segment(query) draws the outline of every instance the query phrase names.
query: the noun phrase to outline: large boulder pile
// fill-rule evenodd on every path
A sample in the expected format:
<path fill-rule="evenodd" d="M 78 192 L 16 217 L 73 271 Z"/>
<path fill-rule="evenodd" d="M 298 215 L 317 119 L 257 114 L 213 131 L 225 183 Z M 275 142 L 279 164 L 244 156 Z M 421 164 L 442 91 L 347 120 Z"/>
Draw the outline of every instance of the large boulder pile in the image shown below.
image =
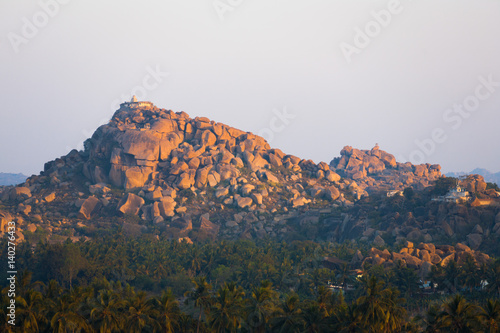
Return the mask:
<path fill-rule="evenodd" d="M 388 268 L 400 261 L 407 267 L 418 271 L 421 277 L 425 277 L 430 271 L 433 265 L 445 266 L 451 261 L 456 261 L 459 265 L 464 263 L 469 256 L 479 265 L 486 263 L 491 259 L 487 254 L 473 250 L 469 247 L 461 243 L 457 243 L 455 246 L 445 245 L 435 245 L 431 243 L 420 243 L 417 247 L 411 242 L 407 241 L 402 249 L 398 252 L 391 252 L 387 250 L 380 250 L 376 248 L 371 248 L 367 257 L 362 260 L 362 266 L 366 263 L 383 265 Z M 359 261 L 358 256 L 352 259 L 355 263 Z"/>
<path fill-rule="evenodd" d="M 95 183 L 103 182 L 126 189 L 140 188 L 157 180 L 182 190 L 193 187 L 200 188 L 207 186 L 215 186 L 222 181 L 240 176 L 240 168 L 245 166 L 254 171 L 275 166 L 300 171 L 299 163 L 300 159 L 288 156 L 277 149 L 271 149 L 269 145 L 263 138 L 202 117 L 191 118 L 184 112 L 177 113 L 154 107 L 138 109 L 123 107 L 114 114 L 109 124 L 100 127 L 86 143 L 86 147 L 89 157 L 84 166 L 84 174 Z"/>
<path fill-rule="evenodd" d="M 389 232 L 394 238 L 429 242 L 445 237 L 467 242 L 475 250 L 486 243 L 486 238 L 500 233 L 500 223 L 493 224 L 494 216 L 488 216 L 475 209 L 468 213 L 463 206 L 438 202 L 413 214 L 401 215 L 395 210 L 387 208 L 388 202 L 381 201 L 376 208 L 369 197 L 372 192 L 384 190 L 402 190 L 409 186 L 418 189 L 426 187 L 440 176 L 440 165 L 397 163 L 394 156 L 379 149 L 363 150 L 347 147 L 330 164 L 302 159 L 271 147 L 262 137 L 201 117 L 191 118 L 185 113 L 157 108 L 151 104 L 135 108 L 123 103 L 107 125 L 100 126 L 85 144 L 85 151 L 73 151 L 46 164 L 41 175 L 31 176 L 20 186 L 0 188 L 0 199 L 8 212 L 34 230 L 40 225 L 51 234 L 76 235 L 92 224 L 109 226 L 110 221 L 122 223 L 133 234 L 147 230 L 147 225 L 178 238 L 191 237 L 191 233 L 230 238 L 274 237 L 286 239 L 286 235 L 298 234 L 341 241 L 360 238 L 380 246 L 384 244 L 383 235 Z M 462 185 L 474 193 L 486 193 L 483 178 L 470 178 Z M 374 209 L 381 212 L 373 215 Z"/>
<path fill-rule="evenodd" d="M 484 177 L 480 175 L 475 174 L 473 175 L 469 175 L 464 179 L 461 180 L 460 183 L 461 186 L 470 193 L 485 192 L 487 187 L 487 183 L 485 182 Z"/>
<path fill-rule="evenodd" d="M 51 200 L 54 207 L 72 210 L 73 217 L 85 220 L 94 220 L 114 207 L 114 213 L 126 219 L 134 215 L 151 222 L 168 224 L 171 218 L 187 215 L 200 215 L 210 210 L 223 211 L 226 207 L 236 210 L 286 213 L 290 209 L 307 209 L 309 204 L 322 201 L 340 204 L 353 204 L 342 195 L 344 191 L 355 193 L 355 200 L 367 193 L 357 187 L 354 181 L 342 178 L 323 162 L 318 164 L 274 149 L 261 137 L 202 117 L 191 118 L 184 112 L 175 112 L 150 105 L 132 107 L 123 103 L 107 125 L 100 126 L 84 145 L 85 151 L 72 151 L 67 155 L 45 164 L 42 175 L 30 177 L 22 187 L 13 188 L 2 195 L 5 200 L 19 202 L 34 194 L 33 200 L 47 205 Z"/>
<path fill-rule="evenodd" d="M 476 198 L 472 204 L 472 206 L 488 205 L 500 198 L 500 193 L 493 187 L 489 188 L 488 184 L 485 180 L 483 176 L 475 174 L 471 174 L 473 175 L 468 175 L 460 180 L 460 186 L 470 194 Z"/>
<path fill-rule="evenodd" d="M 402 190 L 409 186 L 419 189 L 429 186 L 431 182 L 441 177 L 440 166 L 427 164 L 414 165 L 410 163 L 398 163 L 393 155 L 381 150 L 376 146 L 370 150 L 360 150 L 347 146 L 342 149 L 340 158 L 336 158 L 331 161 L 330 165 L 333 170 L 346 177 L 355 180 L 360 187 L 370 192 L 384 190 Z"/>
<path fill-rule="evenodd" d="M 304 160 L 292 155 L 288 155 L 277 149 L 272 149 L 262 137 L 201 117 L 191 118 L 184 112 L 175 112 L 154 107 L 132 108 L 122 105 L 108 124 L 101 126 L 85 144 L 87 157 L 83 167 L 84 174 L 93 183 L 106 183 L 130 191 L 142 191 L 150 200 L 158 201 L 145 211 L 152 212 L 152 216 L 170 216 L 175 205 L 164 205 L 166 213 L 160 213 L 163 200 L 171 200 L 165 191 L 202 191 L 207 188 L 216 188 L 216 197 L 226 204 L 243 209 L 249 207 L 262 205 L 269 193 L 263 185 L 274 187 L 285 183 L 290 186 L 284 186 L 286 205 L 298 207 L 308 204 L 313 196 L 335 201 L 341 196 L 336 184 L 341 178 L 324 163 L 316 164 L 309 160 Z M 307 192 L 303 185 L 296 185 L 302 181 L 303 177 L 316 179 L 320 182 L 309 185 L 317 190 Z M 126 200 L 118 205 L 118 211 L 129 210 L 123 206 L 128 206 Z"/>

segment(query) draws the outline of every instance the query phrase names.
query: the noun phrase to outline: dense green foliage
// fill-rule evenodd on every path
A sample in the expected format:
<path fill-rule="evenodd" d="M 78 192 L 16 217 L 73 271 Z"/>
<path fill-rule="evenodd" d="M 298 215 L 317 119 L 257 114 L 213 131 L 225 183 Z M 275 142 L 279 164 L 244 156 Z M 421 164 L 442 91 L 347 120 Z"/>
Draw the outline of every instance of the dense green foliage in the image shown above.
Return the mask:
<path fill-rule="evenodd" d="M 457 185 L 457 178 L 449 177 L 442 177 L 437 180 L 433 189 L 432 192 L 435 195 L 445 195 L 449 190 Z"/>
<path fill-rule="evenodd" d="M 334 256 L 349 262 L 359 246 L 349 242 L 342 244 L 304 242 L 280 243 L 274 242 L 224 241 L 201 244 L 189 244 L 146 237 L 135 239 L 116 237 L 86 242 L 55 244 L 38 243 L 35 248 L 28 242 L 18 245 L 16 257 L 19 273 L 16 290 L 17 318 L 15 331 L 22 332 L 88 332 L 92 331 L 107 332 L 322 332 L 341 331 L 345 332 L 458 331 L 497 332 L 500 319 L 500 303 L 496 300 L 500 294 L 500 260 L 482 268 L 468 261 L 462 265 L 453 264 L 433 270 L 430 279 L 439 284 L 437 292 L 422 293 L 416 272 L 399 264 L 387 270 L 381 266 L 364 267 L 364 276 L 357 280 L 346 263 L 331 270 L 322 266 L 324 256 Z M 2 290 L 0 323 L 3 331 L 13 330 L 6 322 L 7 288 Z M 347 287 L 345 294 L 327 288 L 329 280 L 334 285 Z M 6 243 L 1 241 L 1 255 L 5 258 Z M 485 279 L 490 283 L 481 291 L 481 281 Z"/>
<path fill-rule="evenodd" d="M 34 247 L 27 242 L 17 246 L 18 270 L 32 270 L 34 280 L 46 283 L 55 278 L 64 287 L 71 288 L 72 284 L 83 286 L 89 285 L 95 277 L 130 284 L 139 289 L 151 292 L 159 292 L 169 286 L 178 297 L 191 288 L 191 279 L 201 275 L 218 285 L 228 282 L 237 282 L 247 291 L 259 285 L 261 280 L 269 280 L 280 290 L 288 290 L 296 285 L 300 288 L 296 292 L 308 293 L 315 283 L 324 283 L 335 278 L 334 272 L 322 267 L 321 260 L 326 256 L 334 256 L 350 261 L 358 247 L 350 243 L 341 244 L 306 242 L 280 243 L 276 242 L 228 241 L 189 244 L 166 240 L 161 241 L 149 236 L 133 239 L 119 236 L 99 239 L 95 241 L 57 244 L 39 243 Z M 6 246 L 2 244 L 1 254 L 6 258 Z M 5 281 L 4 276 L 5 272 L 0 272 L 1 281 Z"/>

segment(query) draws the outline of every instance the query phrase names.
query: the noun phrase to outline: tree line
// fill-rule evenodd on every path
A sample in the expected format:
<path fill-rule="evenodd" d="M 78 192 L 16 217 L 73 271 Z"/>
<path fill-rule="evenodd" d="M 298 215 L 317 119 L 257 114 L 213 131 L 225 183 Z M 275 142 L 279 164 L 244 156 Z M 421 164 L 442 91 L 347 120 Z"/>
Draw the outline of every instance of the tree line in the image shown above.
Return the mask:
<path fill-rule="evenodd" d="M 259 286 L 248 292 L 234 282 L 224 283 L 215 289 L 203 276 L 192 279 L 193 288 L 185 294 L 184 300 L 177 299 L 169 288 L 158 295 L 152 295 L 120 282 L 111 282 L 104 279 L 96 279 L 87 287 L 62 288 L 57 281 L 52 280 L 47 284 L 31 281 L 32 273 L 26 272 L 19 278 L 18 285 L 16 326 L 9 325 L 6 318 L 7 298 L 7 288 L 2 289 L 0 326 L 3 332 L 204 332 L 498 332 L 500 328 L 500 301 L 489 300 L 478 306 L 457 293 L 441 302 L 432 303 L 427 310 L 418 315 L 411 315 L 404 307 L 405 299 L 401 298 L 398 289 L 386 285 L 375 276 L 363 277 L 360 282 L 360 296 L 351 302 L 346 302 L 342 293 L 333 291 L 323 286 L 318 288 L 313 299 L 303 299 L 295 292 L 279 295 L 270 281 L 262 281 Z"/>
<path fill-rule="evenodd" d="M 435 266 L 427 278 L 437 285 L 433 293 L 423 293 L 417 273 L 400 262 L 391 268 L 365 265 L 363 277 L 358 279 L 348 263 L 358 249 L 366 254 L 368 247 L 350 242 L 339 244 L 298 241 L 289 243 L 269 241 L 223 241 L 194 244 L 144 237 L 134 239 L 117 236 L 85 242 L 54 244 L 24 242 L 17 247 L 17 270 L 25 272 L 18 278 L 16 290 L 17 325 L 14 329 L 6 323 L 7 287 L 2 290 L 1 315 L 2 331 L 37 332 L 157 332 L 367 332 L 434 332 L 499 331 L 500 260 L 479 267 L 470 258 L 460 265 L 452 261 L 445 267 Z M 323 268 L 322 259 L 326 256 L 336 257 L 347 262 L 334 269 Z M 327 285 L 350 286 L 352 290 L 342 292 L 333 290 Z M 1 241 L 1 257 L 6 258 L 6 243 Z M 1 286 L 6 286 L 6 278 L 2 277 Z"/>

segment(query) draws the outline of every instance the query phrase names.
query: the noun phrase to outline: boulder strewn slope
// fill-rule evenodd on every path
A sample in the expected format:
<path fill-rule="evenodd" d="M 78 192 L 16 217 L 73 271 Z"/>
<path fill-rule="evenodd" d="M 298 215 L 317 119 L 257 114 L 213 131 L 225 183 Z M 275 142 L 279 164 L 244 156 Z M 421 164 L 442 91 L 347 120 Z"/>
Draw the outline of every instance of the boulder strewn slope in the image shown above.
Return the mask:
<path fill-rule="evenodd" d="M 43 173 L 28 178 L 23 185 L 1 189 L 2 209 L 18 222 L 20 230 L 36 230 L 41 227 L 47 234 L 68 237 L 91 236 L 96 230 L 107 229 L 116 224 L 123 226 L 123 232 L 148 232 L 169 237 L 203 239 L 207 237 L 250 238 L 274 237 L 279 239 L 318 238 L 339 241 L 354 239 L 383 245 L 387 241 L 409 239 L 427 241 L 440 238 L 467 242 L 476 250 L 499 230 L 494 220 L 498 212 L 491 206 L 487 214 L 476 208 L 430 201 L 433 186 L 441 177 L 439 165 L 398 163 L 392 155 L 375 147 L 370 150 L 360 150 L 346 146 L 330 164 L 302 159 L 271 147 L 262 137 L 201 117 L 191 118 L 186 113 L 160 109 L 149 103 L 124 103 L 115 113 L 109 123 L 98 128 L 90 139 L 85 142 L 85 151 L 73 150 L 67 155 L 45 164 Z M 471 177 L 463 184 L 482 205 L 494 195 L 480 178 Z M 417 196 L 419 200 L 409 198 L 412 191 L 426 194 Z M 395 191 L 401 195 L 389 198 L 387 194 Z M 403 196 L 404 189 L 412 190 Z"/>
<path fill-rule="evenodd" d="M 346 146 L 341 152 L 341 157 L 333 159 L 329 165 L 340 174 L 356 181 L 361 188 L 369 192 L 373 192 L 383 190 L 401 190 L 410 186 L 417 189 L 422 189 L 431 185 L 431 182 L 441 177 L 440 169 L 440 165 L 422 164 L 418 165 L 414 165 L 410 163 L 398 163 L 393 155 L 381 150 L 376 146 L 370 150 L 361 150 Z"/>

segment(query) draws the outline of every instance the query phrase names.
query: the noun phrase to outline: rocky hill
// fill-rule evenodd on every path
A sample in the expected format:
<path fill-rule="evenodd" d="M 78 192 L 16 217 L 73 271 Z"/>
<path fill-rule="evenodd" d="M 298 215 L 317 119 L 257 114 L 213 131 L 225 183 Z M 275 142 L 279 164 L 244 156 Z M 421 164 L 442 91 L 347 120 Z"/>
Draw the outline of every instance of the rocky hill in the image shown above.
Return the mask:
<path fill-rule="evenodd" d="M 393 155 L 383 151 L 377 146 L 370 150 L 360 150 L 347 146 L 340 153 L 342 157 L 333 159 L 330 163 L 331 168 L 343 176 L 347 177 L 356 181 L 359 187 L 369 192 L 377 192 L 383 190 L 388 191 L 403 190 L 408 187 L 412 187 L 416 189 L 423 189 L 429 186 L 432 182 L 441 177 L 440 166 L 427 164 L 413 165 L 409 162 L 405 163 L 398 163 Z"/>
<path fill-rule="evenodd" d="M 445 245 L 435 245 L 431 243 L 425 243 L 421 242 L 417 247 L 412 242 L 406 241 L 399 252 L 391 252 L 386 249 L 382 251 L 376 248 L 371 248 L 368 253 L 368 257 L 363 257 L 360 251 L 355 254 L 352 260 L 351 264 L 355 265 L 358 264 L 362 267 L 365 263 L 383 265 L 386 267 L 390 267 L 401 261 L 404 265 L 417 271 L 420 278 L 423 279 L 430 273 L 433 265 L 446 266 L 450 261 L 454 261 L 459 264 L 464 264 L 469 257 L 479 264 L 486 264 L 490 259 L 489 255 L 473 250 L 469 247 L 461 243 L 457 243 L 455 246 Z"/>
<path fill-rule="evenodd" d="M 381 245 L 390 242 L 408 239 L 417 241 L 468 242 L 475 250 L 493 240 L 500 231 L 500 220 L 494 194 L 478 178 L 468 186 L 475 197 L 490 201 L 487 208 L 432 200 L 436 181 L 441 180 L 440 165 L 398 163 L 392 155 L 379 149 L 363 150 L 346 147 L 329 163 L 315 163 L 271 147 L 262 137 L 201 117 L 190 118 L 186 113 L 162 109 L 148 103 L 124 103 L 107 124 L 98 128 L 90 139 L 85 142 L 85 151 L 73 150 L 67 155 L 45 164 L 43 172 L 26 180 L 21 186 L 6 188 L 0 193 L 2 203 L 0 207 L 1 233 L 10 218 L 18 222 L 20 239 L 23 231 L 31 237 L 38 234 L 55 239 L 87 237 L 119 227 L 122 232 L 132 235 L 145 232 L 188 241 L 219 237 L 228 238 L 325 239 L 335 241 L 354 239 Z M 482 239 L 471 235 L 480 234 Z"/>

